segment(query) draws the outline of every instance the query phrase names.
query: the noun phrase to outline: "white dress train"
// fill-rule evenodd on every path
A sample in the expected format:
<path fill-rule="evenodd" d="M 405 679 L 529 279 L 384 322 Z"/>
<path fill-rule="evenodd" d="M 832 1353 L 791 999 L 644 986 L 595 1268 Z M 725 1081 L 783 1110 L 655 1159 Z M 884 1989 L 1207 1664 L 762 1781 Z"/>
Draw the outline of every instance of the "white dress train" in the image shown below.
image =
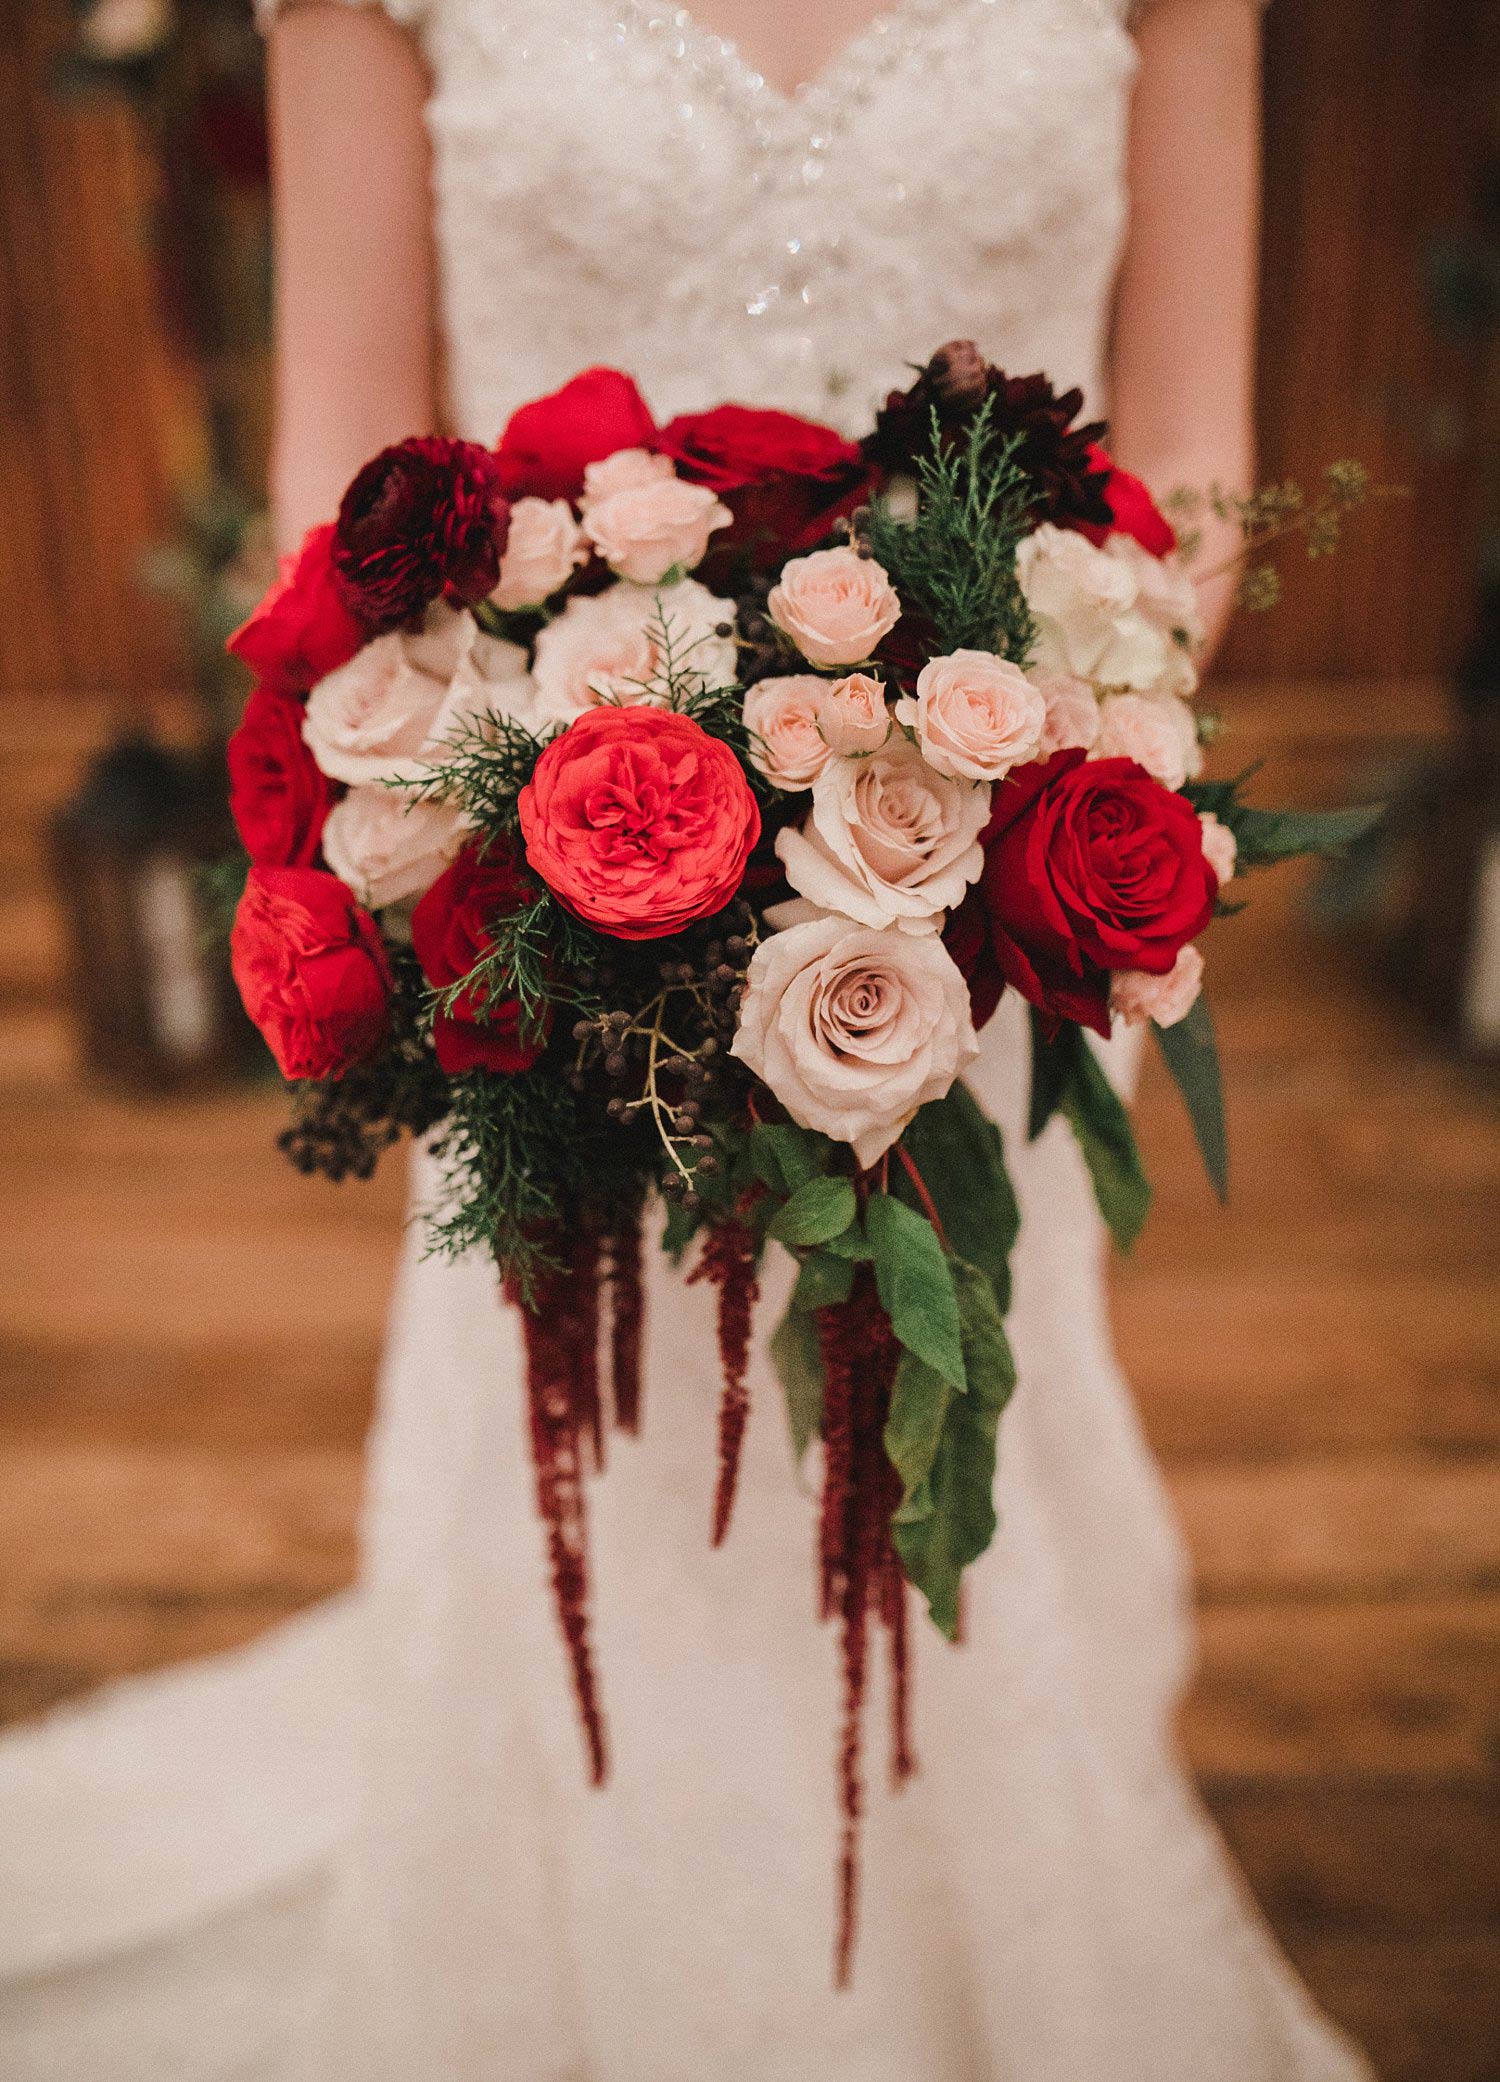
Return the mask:
<path fill-rule="evenodd" d="M 866 1875 L 855 1988 L 831 1992 L 837 1645 L 813 1620 L 812 1505 L 794 1476 L 776 1381 L 758 1365 L 739 1505 L 727 1549 L 706 1550 L 718 1382 L 709 1297 L 660 1265 L 649 1277 L 644 1438 L 618 1442 L 590 1498 L 596 1641 L 614 1752 L 610 1787 L 589 1793 L 533 1515 L 517 1326 L 483 1261 L 424 1262 L 415 1228 L 401 1274 L 372 1450 L 362 1587 L 238 1654 L 126 1686 L 0 1743 L 0 2070 L 10 2082 L 968 2082 L 1362 2082 L 1363 2062 L 1313 2011 L 1227 1861 L 1172 1753 L 1168 1722 L 1189 1658 L 1183 1556 L 1106 1331 L 1100 1232 L 1077 1151 L 1060 1125 L 1024 1145 L 1025 1023 L 1012 1000 L 989 1027 L 974 1084 L 1004 1132 L 1023 1212 L 1013 1325 L 1022 1383 L 1001 1427 L 1000 1537 L 972 1575 L 963 1648 L 914 1629 L 918 1778 L 897 1798 L 882 1787 L 881 1684 L 871 1686 Z M 1003 362 L 1099 390 L 1099 351 L 1125 207 L 1122 140 L 1134 54 L 1120 0 L 909 0 L 878 19 L 808 89 L 782 96 L 683 11 L 610 0 L 385 0 L 427 43 L 448 362 L 459 426 L 489 439 L 515 403 L 600 360 L 632 369 L 660 417 L 730 395 L 858 425 L 907 360 L 967 333 Z M 785 1283 L 772 1277 L 760 1319 L 768 1330 Z"/>

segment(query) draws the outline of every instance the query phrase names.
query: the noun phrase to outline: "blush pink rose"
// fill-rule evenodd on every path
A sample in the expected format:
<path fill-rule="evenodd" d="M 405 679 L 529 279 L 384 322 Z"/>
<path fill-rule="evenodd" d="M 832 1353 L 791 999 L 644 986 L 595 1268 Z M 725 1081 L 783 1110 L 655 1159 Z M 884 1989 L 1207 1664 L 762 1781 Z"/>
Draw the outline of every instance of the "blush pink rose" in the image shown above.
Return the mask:
<path fill-rule="evenodd" d="M 733 516 L 711 489 L 669 476 L 614 492 L 589 504 L 583 526 L 596 551 L 620 577 L 638 585 L 656 585 L 672 570 L 689 571 L 705 557 L 711 533 L 730 525 Z"/>
<path fill-rule="evenodd" d="M 420 777 L 421 758 L 448 694 L 462 652 L 465 623 L 472 630 L 472 620 L 449 609 L 439 607 L 422 633 L 393 632 L 375 638 L 344 664 L 318 682 L 309 695 L 303 725 L 303 737 L 322 773 L 351 785 Z"/>
<path fill-rule="evenodd" d="M 1199 818 L 1204 854 L 1222 886 L 1234 878 L 1237 865 L 1237 841 L 1234 833 L 1212 812 L 1203 812 Z"/>
<path fill-rule="evenodd" d="M 1100 705 L 1100 732 L 1094 750 L 1096 757 L 1132 759 L 1166 787 L 1177 791 L 1202 766 L 1193 710 L 1176 695 L 1108 694 Z"/>
<path fill-rule="evenodd" d="M 500 565 L 499 582 L 489 598 L 496 607 L 507 612 L 538 606 L 560 589 L 589 555 L 588 543 L 567 501 L 528 497 L 517 501 L 511 509 L 509 533 Z"/>
<path fill-rule="evenodd" d="M 818 710 L 818 721 L 822 736 L 832 752 L 846 756 L 861 756 L 879 749 L 891 734 L 891 719 L 884 683 L 868 674 L 857 672 L 823 685 Z"/>
<path fill-rule="evenodd" d="M 1072 749 L 1091 751 L 1098 742 L 1101 726 L 1098 697 L 1089 683 L 1066 674 L 1040 674 L 1032 681 L 1043 699 L 1046 712 L 1038 756 L 1045 759 L 1058 751 Z"/>
<path fill-rule="evenodd" d="M 754 683 L 744 696 L 743 718 L 749 738 L 747 755 L 752 765 L 779 788 L 790 791 L 808 788 L 833 756 L 819 726 L 819 703 L 827 683 L 812 675 L 772 676 Z"/>
<path fill-rule="evenodd" d="M 574 596 L 537 635 L 532 662 L 540 720 L 567 722 L 600 703 L 633 704 L 662 702 L 667 693 L 663 635 L 670 636 L 674 660 L 682 672 L 708 688 L 732 686 L 738 669 L 733 634 L 734 604 L 716 597 L 694 579 L 653 591 L 627 584 L 615 584 L 599 594 Z"/>
<path fill-rule="evenodd" d="M 998 781 L 1016 765 L 1036 756 L 1047 716 L 1044 699 L 1017 666 L 989 652 L 962 649 L 929 660 L 917 678 L 915 700 L 907 696 L 897 707 L 898 718 L 914 730 L 926 762 L 938 772 L 955 778 Z"/>
<path fill-rule="evenodd" d="M 1192 1009 L 1201 992 L 1204 960 L 1196 945 L 1187 944 L 1179 952 L 1171 969 L 1162 975 L 1132 970 L 1116 972 L 1111 978 L 1109 1000 L 1111 1011 L 1128 1025 L 1143 1024 L 1149 1020 L 1164 1028 L 1179 1023 Z"/>
<path fill-rule="evenodd" d="M 419 897 L 433 884 L 467 837 L 467 827 L 458 809 L 445 802 L 407 795 L 404 791 L 380 785 L 354 787 L 329 814 L 322 837 L 325 863 L 371 912 Z"/>
<path fill-rule="evenodd" d="M 637 447 L 620 450 L 586 466 L 583 475 L 583 490 L 578 504 L 585 513 L 595 504 L 625 490 L 632 490 L 676 475 L 670 457 Z"/>
<path fill-rule="evenodd" d="M 846 546 L 817 551 L 786 562 L 766 604 L 769 616 L 810 663 L 825 668 L 851 666 L 869 659 L 900 618 L 901 604 L 882 565 Z"/>

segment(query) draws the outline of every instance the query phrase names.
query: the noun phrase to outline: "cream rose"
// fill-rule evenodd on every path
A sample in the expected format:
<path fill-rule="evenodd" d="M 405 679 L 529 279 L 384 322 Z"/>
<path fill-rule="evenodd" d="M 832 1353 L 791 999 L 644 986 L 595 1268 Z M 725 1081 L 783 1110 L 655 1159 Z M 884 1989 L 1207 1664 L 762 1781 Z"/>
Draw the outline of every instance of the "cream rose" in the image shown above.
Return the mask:
<path fill-rule="evenodd" d="M 632 489 L 675 476 L 674 466 L 669 458 L 641 448 L 627 448 L 586 465 L 580 507 L 585 513 L 595 504 L 627 489 Z"/>
<path fill-rule="evenodd" d="M 501 560 L 499 582 L 489 598 L 501 611 L 514 611 L 540 605 L 567 582 L 573 571 L 588 559 L 589 544 L 567 501 L 525 497 L 513 504 L 505 550 Z"/>
<path fill-rule="evenodd" d="M 749 736 L 748 755 L 751 763 L 779 788 L 790 791 L 808 788 L 832 755 L 819 727 L 819 701 L 826 683 L 812 675 L 773 676 L 754 683 L 744 697 L 743 718 Z"/>
<path fill-rule="evenodd" d="M 818 727 L 830 751 L 849 756 L 868 754 L 883 745 L 891 733 L 891 718 L 883 682 L 865 673 L 854 673 L 831 683 L 820 683 L 822 690 L 818 706 Z"/>
<path fill-rule="evenodd" d="M 1136 610 L 1167 640 L 1164 669 L 1156 690 L 1188 696 L 1198 684 L 1195 657 L 1204 640 L 1204 628 L 1195 584 L 1176 554 L 1156 558 L 1131 536 L 1117 533 L 1108 536 L 1104 550 L 1129 570 L 1137 582 Z"/>
<path fill-rule="evenodd" d="M 1100 704 L 1100 731 L 1093 751 L 1097 757 L 1122 757 L 1132 759 L 1169 789 L 1178 790 L 1202 765 L 1193 712 L 1186 702 L 1174 695 L 1108 694 Z"/>
<path fill-rule="evenodd" d="M 1016 666 L 987 651 L 962 649 L 929 660 L 917 677 L 915 698 L 905 697 L 897 706 L 898 719 L 914 730 L 926 762 L 938 772 L 954 778 L 997 781 L 1013 767 L 1036 757 L 1046 717 L 1045 700 Z"/>
<path fill-rule="evenodd" d="M 619 577 L 640 585 L 656 585 L 672 570 L 689 571 L 706 555 L 711 533 L 732 523 L 732 514 L 711 489 L 669 476 L 614 492 L 589 504 L 582 525 L 595 549 Z"/>
<path fill-rule="evenodd" d="M 1046 713 L 1038 753 L 1043 759 L 1063 749 L 1092 750 L 1097 743 L 1101 726 L 1098 698 L 1089 683 L 1065 674 L 1041 674 L 1032 681 L 1043 699 Z"/>
<path fill-rule="evenodd" d="M 911 934 L 936 931 L 944 911 L 957 904 L 982 871 L 983 855 L 977 839 L 989 815 L 990 788 L 936 774 L 909 739 L 898 735 L 879 751 L 859 760 L 832 758 L 813 784 L 813 808 L 802 829 L 784 828 L 775 846 L 792 887 L 811 902 L 872 927 L 895 923 Z"/>
<path fill-rule="evenodd" d="M 1204 967 L 1203 957 L 1196 946 L 1190 943 L 1181 949 L 1171 970 L 1159 976 L 1140 971 L 1119 971 L 1111 979 L 1110 1000 L 1111 1010 L 1128 1025 L 1142 1024 L 1149 1020 L 1164 1028 L 1179 1023 L 1192 1009 L 1200 994 Z"/>
<path fill-rule="evenodd" d="M 1036 624 L 1037 637 L 1032 663 L 1039 672 L 1065 673 L 1101 687 L 1185 693 L 1197 682 L 1190 656 L 1175 631 L 1161 595 L 1165 580 L 1148 582 L 1147 565 L 1160 575 L 1161 562 L 1142 552 L 1135 558 L 1117 547 L 1097 548 L 1078 532 L 1045 523 L 1021 541 L 1017 554 L 1017 577 Z M 1110 543 L 1140 550 L 1130 539 L 1116 536 Z"/>
<path fill-rule="evenodd" d="M 853 665 L 869 658 L 900 617 L 901 605 L 883 567 L 847 547 L 836 547 L 789 560 L 769 596 L 766 611 L 810 663 L 827 668 Z"/>
<path fill-rule="evenodd" d="M 1222 887 L 1234 878 L 1237 865 L 1237 840 L 1234 833 L 1212 812 L 1200 813 L 1200 824 L 1203 852 Z"/>
<path fill-rule="evenodd" d="M 736 676 L 736 656 L 732 632 L 733 606 L 691 579 L 656 591 L 621 583 L 597 595 L 571 597 L 561 613 L 538 633 L 534 647 L 533 672 L 538 692 L 538 716 L 545 721 L 568 721 L 603 701 L 627 704 L 664 701 L 667 694 L 664 634 L 670 638 L 673 662 L 678 674 L 706 687 L 732 686 Z"/>
<path fill-rule="evenodd" d="M 476 629 L 471 617 L 442 606 L 430 611 L 425 629 L 417 634 L 398 632 L 377 637 L 310 690 L 303 722 L 303 736 L 319 768 L 330 777 L 353 784 L 421 778 L 423 755 L 464 652 Z"/>
<path fill-rule="evenodd" d="M 871 1165 L 892 1145 L 921 1106 L 944 1095 L 977 1051 L 966 984 L 940 939 L 869 929 L 834 916 L 797 925 L 761 943 L 750 963 L 732 1053 L 762 1079 L 797 1124 L 851 1145 L 862 1168 Z"/>
<path fill-rule="evenodd" d="M 425 893 L 460 849 L 469 828 L 457 808 L 445 802 L 410 796 L 400 790 L 380 785 L 355 786 L 329 813 L 321 839 L 326 864 L 370 911 L 414 899 Z"/>

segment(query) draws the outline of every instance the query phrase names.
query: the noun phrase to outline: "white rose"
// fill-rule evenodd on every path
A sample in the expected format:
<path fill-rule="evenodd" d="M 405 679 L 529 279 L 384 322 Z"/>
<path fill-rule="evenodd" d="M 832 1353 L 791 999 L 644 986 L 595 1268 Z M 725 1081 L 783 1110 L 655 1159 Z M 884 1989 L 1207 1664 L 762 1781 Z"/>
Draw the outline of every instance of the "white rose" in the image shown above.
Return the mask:
<path fill-rule="evenodd" d="M 712 533 L 731 524 L 733 516 L 710 488 L 668 476 L 616 491 L 589 504 L 582 526 L 597 551 L 619 577 L 640 585 L 655 585 L 674 569 L 688 571 L 704 559 Z"/>
<path fill-rule="evenodd" d="M 307 701 L 302 734 L 319 768 L 330 777 L 354 784 L 421 777 L 423 752 L 444 704 L 464 650 L 476 629 L 471 617 L 442 606 L 431 610 L 422 633 L 399 632 L 378 636 L 312 688 Z"/>
<path fill-rule="evenodd" d="M 632 489 L 676 475 L 671 459 L 638 447 L 619 450 L 607 457 L 587 464 L 584 470 L 583 491 L 579 503 L 583 511 L 623 490 Z"/>
<path fill-rule="evenodd" d="M 869 929 L 835 916 L 798 925 L 761 943 L 750 962 L 732 1053 L 761 1078 L 797 1124 L 851 1145 L 861 1167 L 869 1167 L 892 1145 L 921 1106 L 944 1095 L 977 1051 L 966 984 L 940 939 Z"/>
<path fill-rule="evenodd" d="M 1234 833 L 1212 812 L 1200 813 L 1200 825 L 1203 851 L 1221 886 L 1233 879 L 1237 865 L 1237 840 Z"/>
<path fill-rule="evenodd" d="M 748 756 L 751 763 L 779 788 L 791 791 L 808 787 L 831 758 L 830 750 L 819 728 L 819 700 L 826 683 L 812 675 L 772 676 L 755 683 L 744 695 L 743 718 L 749 737 Z"/>
<path fill-rule="evenodd" d="M 489 598 L 501 611 L 514 611 L 540 605 L 567 582 L 573 571 L 588 559 L 589 544 L 567 501 L 525 497 L 512 505 L 506 546 L 500 564 L 499 582 Z"/>
<path fill-rule="evenodd" d="M 376 910 L 422 896 L 461 848 L 468 828 L 459 810 L 449 803 L 408 796 L 403 791 L 377 784 L 354 787 L 329 813 L 322 834 L 323 853 L 329 867 L 368 909 Z"/>
<path fill-rule="evenodd" d="M 810 663 L 828 669 L 857 664 L 869 658 L 900 617 L 900 603 L 884 568 L 846 546 L 817 551 L 788 561 L 769 595 L 766 611 Z"/>
<path fill-rule="evenodd" d="M 1066 673 L 1101 687 L 1186 692 L 1196 683 L 1191 660 L 1162 615 L 1162 601 L 1149 589 L 1143 598 L 1141 562 L 1159 568 L 1159 561 L 1142 554 L 1140 562 L 1126 554 L 1096 547 L 1078 532 L 1045 523 L 1021 541 L 1017 554 L 1017 577 L 1038 629 L 1032 664 L 1040 672 Z"/>
<path fill-rule="evenodd" d="M 854 673 L 831 683 L 820 683 L 822 690 L 818 705 L 818 726 L 828 748 L 837 754 L 852 756 L 870 753 L 885 743 L 892 728 L 884 683 L 868 674 Z"/>
<path fill-rule="evenodd" d="M 1195 583 L 1175 552 L 1159 559 L 1130 536 L 1118 532 L 1107 537 L 1105 552 L 1126 566 L 1137 581 L 1137 610 L 1167 641 L 1163 673 L 1157 690 L 1187 696 L 1198 685 L 1194 658 L 1204 639 L 1204 628 Z"/>
<path fill-rule="evenodd" d="M 1033 682 L 1043 699 L 1046 713 L 1038 754 L 1042 759 L 1064 749 L 1092 750 L 1099 737 L 1101 725 L 1098 697 L 1089 683 L 1065 674 L 1039 674 Z"/>
<path fill-rule="evenodd" d="M 914 730 L 928 765 L 950 777 L 994 781 L 1037 754 L 1046 718 L 1045 700 L 1016 666 L 987 651 L 964 649 L 930 659 L 917 678 L 915 699 L 906 696 L 897 706 L 898 719 Z"/>
<path fill-rule="evenodd" d="M 734 635 L 719 636 L 719 628 L 733 625 L 735 608 L 692 579 L 654 591 L 626 584 L 616 585 L 597 595 L 572 597 L 558 616 L 539 632 L 534 645 L 533 672 L 538 692 L 538 714 L 543 720 L 568 722 L 602 700 L 625 704 L 664 701 L 667 691 L 663 632 L 669 636 L 676 673 L 709 688 L 732 685 L 737 674 Z"/>
<path fill-rule="evenodd" d="M 1112 1011 L 1130 1026 L 1152 1020 L 1161 1027 L 1169 1027 L 1184 1019 L 1200 996 L 1204 966 L 1203 958 L 1196 945 L 1188 944 L 1181 949 L 1172 970 L 1158 976 L 1141 971 L 1118 971 L 1111 978 L 1110 1003 Z"/>
<path fill-rule="evenodd" d="M 899 736 L 863 760 L 832 758 L 813 784 L 813 810 L 802 830 L 785 828 L 775 845 L 793 889 L 815 904 L 873 927 L 894 923 L 915 934 L 937 930 L 943 911 L 957 904 L 982 871 L 983 855 L 977 839 L 989 815 L 990 788 L 936 774 L 909 739 Z"/>
<path fill-rule="evenodd" d="M 1174 695 L 1124 694 L 1107 694 L 1100 704 L 1100 732 L 1093 752 L 1097 758 L 1120 757 L 1134 760 L 1168 789 L 1178 790 L 1202 765 L 1194 715 L 1187 703 Z"/>

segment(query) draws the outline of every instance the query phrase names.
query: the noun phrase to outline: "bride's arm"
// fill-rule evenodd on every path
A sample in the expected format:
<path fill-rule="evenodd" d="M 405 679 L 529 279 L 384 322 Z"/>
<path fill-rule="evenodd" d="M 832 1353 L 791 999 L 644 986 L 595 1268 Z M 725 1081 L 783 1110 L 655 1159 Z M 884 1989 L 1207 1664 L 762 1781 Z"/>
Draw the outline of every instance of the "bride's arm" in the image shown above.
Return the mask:
<path fill-rule="evenodd" d="M 1118 294 L 1112 357 L 1112 443 L 1121 462 L 1149 482 L 1160 495 L 1178 486 L 1249 488 L 1254 466 L 1252 427 L 1260 149 L 1260 0 L 1148 0 L 1136 32 L 1140 55 L 1130 140 L 1131 228 Z M 1229 609 L 1233 583 L 1220 583 L 1206 600 L 1215 641 Z M 1210 568 L 1236 540 L 1225 530 L 1225 540 L 1206 542 L 1200 568 Z"/>
<path fill-rule="evenodd" d="M 389 442 L 432 429 L 435 407 L 433 302 L 428 151 L 423 115 L 427 79 L 415 42 L 375 7 L 288 5 L 270 30 L 268 81 L 274 172 L 276 304 L 276 368 L 272 495 L 278 541 L 288 547 L 312 524 L 331 517 L 345 485 L 363 461 Z"/>

